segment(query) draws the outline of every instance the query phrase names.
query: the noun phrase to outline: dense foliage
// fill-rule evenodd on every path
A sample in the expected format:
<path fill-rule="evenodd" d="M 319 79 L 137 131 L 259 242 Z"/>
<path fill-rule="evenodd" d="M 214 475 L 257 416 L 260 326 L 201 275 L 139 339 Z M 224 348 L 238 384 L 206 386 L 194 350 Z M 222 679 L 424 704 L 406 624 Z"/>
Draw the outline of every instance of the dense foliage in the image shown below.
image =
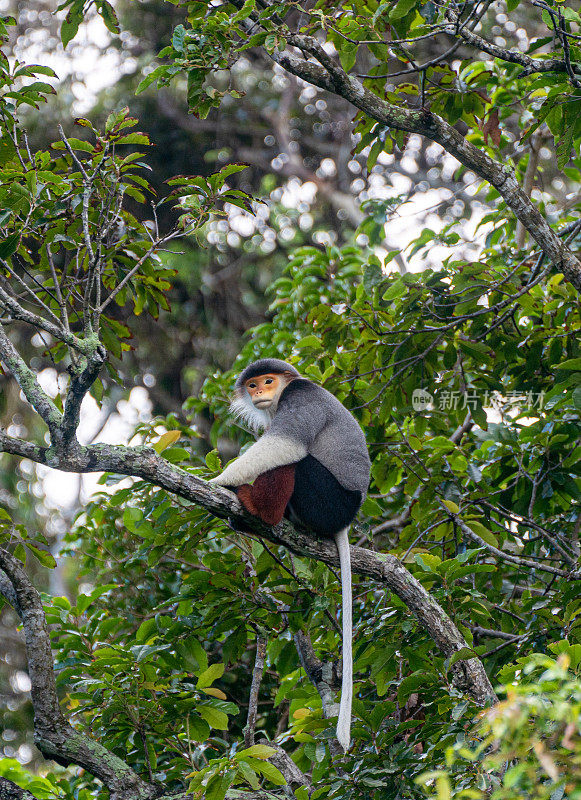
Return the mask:
<path fill-rule="evenodd" d="M 439 228 L 419 230 L 407 251 L 429 264 L 422 272 L 391 271 L 401 253 L 385 243 L 385 226 L 404 198 L 367 198 L 358 231 L 346 241 L 309 241 L 295 248 L 268 290 L 267 318 L 253 328 L 231 372 L 214 372 L 180 412 L 143 422 L 133 431 L 138 447 L 115 450 L 118 468 L 101 477 L 102 490 L 83 506 L 66 542 L 77 584 L 68 597 L 45 594 L 61 708 L 76 731 L 112 752 L 144 781 L 131 797 L 189 793 L 212 800 L 239 797 L 353 798 L 576 798 L 580 795 L 580 587 L 581 392 L 580 309 L 574 266 L 579 225 L 576 198 L 559 208 L 549 187 L 581 184 L 581 161 L 568 158 L 578 143 L 577 12 L 560 4 L 508 5 L 506 10 L 526 28 L 517 49 L 482 37 L 498 22 L 488 5 L 462 8 L 404 1 L 379 4 L 263 4 L 247 3 L 193 3 L 139 89 L 150 91 L 187 76 L 187 103 L 202 119 L 240 92 L 221 77 L 244 54 L 271 58 L 282 67 L 358 106 L 355 147 L 371 171 L 413 131 L 452 142 L 449 152 L 497 188 L 480 190 L 489 209 L 478 221 L 484 235 L 476 256 L 463 211 Z M 102 129 L 86 118 L 76 120 L 83 138 L 65 135 L 45 149 L 31 146 L 20 121 L 21 106 L 37 108 L 54 89 L 37 76 L 53 77 L 49 68 L 2 59 L 0 158 L 0 358 L 39 417 L 33 426 L 8 405 L 0 436 L 4 458 L 87 472 L 105 448 L 80 446 L 75 434 L 85 393 L 106 406 L 136 365 L 154 376 L 156 367 L 130 351 L 146 313 L 180 332 L 181 299 L 171 295 L 173 282 L 187 285 L 188 267 L 174 240 L 198 254 L 219 221 L 231 225 L 232 214 L 259 215 L 249 193 L 235 182 L 245 169 L 232 163 L 204 176 L 173 176 L 163 200 L 154 202 L 141 147 L 150 142 L 126 109 L 110 113 Z M 228 417 L 228 400 L 235 372 L 254 358 L 268 355 L 288 358 L 308 377 L 330 389 L 356 416 L 365 430 L 373 463 L 372 484 L 351 539 L 375 553 L 396 556 L 431 597 L 443 628 L 456 626 L 465 643 L 444 653 L 404 600 L 370 577 L 354 576 L 355 680 L 353 747 L 344 757 L 336 753 L 333 720 L 324 717 L 320 683 L 337 688 L 339 586 L 327 564 L 291 554 L 265 534 L 247 536 L 205 507 L 142 477 L 123 462 L 124 452 L 147 461 L 156 455 L 183 480 L 211 477 L 249 436 Z M 68 766 L 34 779 L 15 762 L 2 763 L 0 775 L 41 798 L 103 797 L 107 789 L 67 751 Z M 28 506 L 2 499 L 0 541 L 5 552 L 32 567 L 31 552 L 46 568 L 55 564 Z M 486 713 L 477 708 L 471 686 L 458 683 L 458 665 L 478 656 L 502 699 Z M 20 615 L 27 606 L 14 592 L 22 579 L 7 556 L 0 591 Z M 61 32 L 66 45 L 84 19 L 85 2 L 73 0 Z M 539 136 L 547 147 L 545 192 L 528 199 L 541 159 Z M 416 60 L 442 36 L 457 42 L 420 66 Z M 524 191 L 510 196 L 504 160 L 511 156 Z M 96 8 L 114 34 L 118 25 L 112 5 L 104 1 Z M 59 377 L 49 392 L 35 378 L 49 368 Z M 184 300 L 184 320 L 197 317 Z M 36 729 L 40 751 L 52 754 Z"/>

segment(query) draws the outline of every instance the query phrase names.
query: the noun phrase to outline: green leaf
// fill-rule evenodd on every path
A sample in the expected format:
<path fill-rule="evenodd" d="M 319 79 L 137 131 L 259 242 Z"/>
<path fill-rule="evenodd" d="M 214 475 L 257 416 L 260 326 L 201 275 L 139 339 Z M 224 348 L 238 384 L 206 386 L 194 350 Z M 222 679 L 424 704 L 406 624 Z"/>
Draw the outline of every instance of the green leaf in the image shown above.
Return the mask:
<path fill-rule="evenodd" d="M 190 735 L 193 740 L 199 742 L 203 742 L 210 736 L 211 729 L 208 723 L 196 714 L 191 714 L 188 719 L 189 723 Z"/>
<path fill-rule="evenodd" d="M 172 430 L 164 433 L 160 437 L 153 445 L 153 449 L 160 455 L 165 449 L 169 447 L 173 444 L 178 441 L 181 436 L 181 432 L 178 430 Z"/>
<path fill-rule="evenodd" d="M 345 72 L 349 72 L 355 64 L 358 51 L 358 45 L 351 42 L 346 42 L 345 40 L 341 40 L 341 45 L 339 51 L 340 62 Z"/>
<path fill-rule="evenodd" d="M 258 790 L 259 786 L 259 782 L 257 774 L 248 764 L 241 760 L 238 765 L 239 771 L 246 782 L 248 782 L 252 789 Z"/>
<path fill-rule="evenodd" d="M 467 524 L 471 529 L 487 543 L 498 549 L 499 548 L 499 544 L 498 540 L 494 534 L 485 527 L 485 526 L 478 522 L 473 520 L 469 520 Z"/>
<path fill-rule="evenodd" d="M 469 355 L 475 357 L 476 359 L 480 359 L 484 356 L 490 356 L 490 349 L 483 343 L 464 340 L 459 340 L 459 348 Z"/>
<path fill-rule="evenodd" d="M 449 661 L 449 665 L 450 667 L 459 661 L 464 660 L 471 659 L 477 657 L 473 650 L 467 647 L 464 647 L 457 651 L 454 652 Z"/>
<path fill-rule="evenodd" d="M 106 0 L 101 0 L 98 4 L 98 12 L 102 18 L 108 30 L 113 33 L 117 34 L 121 31 L 116 13 L 112 5 Z"/>
<path fill-rule="evenodd" d="M 568 360 L 560 364 L 554 366 L 558 369 L 573 370 L 577 371 L 577 370 L 581 371 L 581 358 L 577 358 Z"/>
<path fill-rule="evenodd" d="M 185 652 L 185 656 L 191 661 L 193 656 L 193 658 L 197 664 L 198 669 L 206 670 L 208 667 L 208 660 L 206 652 L 199 641 L 195 637 L 191 637 L 185 641 L 183 645 Z"/>
<path fill-rule="evenodd" d="M 416 4 L 416 0 L 400 0 L 396 5 L 391 11 L 389 15 L 390 20 L 398 20 L 406 16 Z"/>
<path fill-rule="evenodd" d="M 448 369 L 452 369 L 455 365 L 458 357 L 457 351 L 453 343 L 449 343 L 446 348 L 444 352 L 443 359 L 444 366 Z"/>
<path fill-rule="evenodd" d="M 218 452 L 217 450 L 213 450 L 206 454 L 205 462 L 209 470 L 213 472 L 217 472 L 221 470 L 221 463 Z"/>
<path fill-rule="evenodd" d="M 4 166 L 10 162 L 16 155 L 16 149 L 12 141 L 4 138 L 0 140 L 0 166 Z M 4 225 L 4 222 L 0 223 Z"/>
<path fill-rule="evenodd" d="M 156 68 L 150 73 L 140 82 L 135 91 L 137 95 L 144 91 L 153 83 L 161 77 L 170 75 L 170 67 L 167 65 L 163 65 Z"/>
<path fill-rule="evenodd" d="M 223 712 L 211 706 L 198 706 L 196 710 L 205 721 L 213 728 L 217 730 L 228 730 L 228 716 Z"/>
<path fill-rule="evenodd" d="M 226 793 L 231 786 L 234 775 L 230 772 L 225 775 L 218 774 L 211 778 L 204 792 L 204 800 L 224 800 Z"/>
<path fill-rule="evenodd" d="M 246 757 L 252 757 L 265 760 L 276 754 L 276 749 L 267 745 L 257 744 L 239 752 L 236 756 L 236 760 L 243 759 Z"/>
<path fill-rule="evenodd" d="M 256 770 L 261 773 L 272 783 L 278 786 L 285 786 L 287 782 L 282 774 L 275 766 L 268 762 L 257 762 Z"/>
<path fill-rule="evenodd" d="M 423 554 L 416 554 L 415 559 L 416 563 L 425 571 L 428 572 L 437 573 L 437 569 L 441 563 L 441 559 L 437 556 L 433 554 L 421 553 Z"/>
<path fill-rule="evenodd" d="M 67 139 L 69 146 L 74 150 L 78 150 L 91 153 L 95 152 L 95 147 L 89 142 L 73 137 Z M 57 142 L 52 146 L 56 149 L 62 149 L 61 145 L 64 146 L 62 142 Z"/>
<path fill-rule="evenodd" d="M 33 545 L 29 542 L 27 542 L 26 545 L 34 554 L 40 563 L 44 566 L 48 568 L 52 569 L 56 567 L 56 561 L 53 555 L 49 551 L 41 549 Z"/>
<path fill-rule="evenodd" d="M 254 10 L 255 6 L 255 0 L 246 0 L 242 8 L 233 16 L 231 21 L 234 23 L 238 22 L 249 17 Z"/>
<path fill-rule="evenodd" d="M 75 0 L 75 1 L 70 8 L 61 27 L 61 37 L 62 43 L 65 48 L 68 44 L 76 35 L 83 18 L 83 10 L 84 0 Z"/>
<path fill-rule="evenodd" d="M 383 295 L 382 299 L 386 301 L 391 301 L 404 294 L 407 290 L 406 286 L 401 279 L 397 279 L 387 290 Z"/>
<path fill-rule="evenodd" d="M 225 670 L 225 665 L 222 663 L 216 663 L 211 665 L 199 675 L 196 685 L 199 688 L 204 688 L 212 685 L 212 683 L 223 675 Z"/>
<path fill-rule="evenodd" d="M 135 635 L 135 639 L 138 643 L 142 643 L 147 642 L 154 633 L 157 634 L 157 626 L 155 618 L 151 618 L 143 621 L 137 631 Z"/>
<path fill-rule="evenodd" d="M 426 690 L 436 683 L 436 677 L 434 673 L 420 670 L 405 678 L 401 681 L 397 694 L 399 703 L 404 702 L 410 695 L 417 691 Z"/>
<path fill-rule="evenodd" d="M 311 334 L 298 341 L 295 345 L 296 349 L 301 349 L 314 348 L 320 350 L 322 346 L 321 341 L 317 336 Z"/>
<path fill-rule="evenodd" d="M 15 233 L 0 242 L 0 258 L 6 259 L 12 255 L 17 249 L 19 244 L 20 238 L 19 234 Z"/>
<path fill-rule="evenodd" d="M 82 594 L 77 597 L 76 607 L 78 613 L 82 613 L 96 600 L 104 594 L 110 591 L 111 589 L 116 588 L 116 584 L 106 584 L 96 588 L 87 595 Z"/>
<path fill-rule="evenodd" d="M 122 144 L 137 144 L 150 145 L 151 143 L 149 138 L 147 134 L 136 132 L 134 132 L 123 136 L 115 140 L 115 144 L 119 145 Z"/>

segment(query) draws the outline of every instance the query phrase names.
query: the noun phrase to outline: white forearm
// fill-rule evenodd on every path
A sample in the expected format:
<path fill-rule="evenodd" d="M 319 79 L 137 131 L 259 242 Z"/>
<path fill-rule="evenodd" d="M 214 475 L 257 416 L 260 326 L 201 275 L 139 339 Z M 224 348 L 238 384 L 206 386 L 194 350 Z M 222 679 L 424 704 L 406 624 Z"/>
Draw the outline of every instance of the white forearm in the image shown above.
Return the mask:
<path fill-rule="evenodd" d="M 243 454 L 230 464 L 226 468 L 219 476 L 213 478 L 210 482 L 224 486 L 237 486 L 247 483 L 252 483 L 260 474 L 280 466 L 298 462 L 307 455 L 307 448 L 295 440 L 272 436 L 263 436 Z"/>

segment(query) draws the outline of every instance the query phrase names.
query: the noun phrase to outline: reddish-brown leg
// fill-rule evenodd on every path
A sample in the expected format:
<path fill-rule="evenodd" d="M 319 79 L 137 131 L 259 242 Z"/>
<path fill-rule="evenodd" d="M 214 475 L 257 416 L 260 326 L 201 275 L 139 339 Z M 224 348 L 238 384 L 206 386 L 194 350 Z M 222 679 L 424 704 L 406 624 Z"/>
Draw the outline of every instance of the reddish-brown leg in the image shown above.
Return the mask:
<path fill-rule="evenodd" d="M 236 488 L 237 494 L 244 507 L 252 514 L 259 517 L 267 524 L 274 525 L 282 520 L 285 510 L 294 490 L 294 475 L 295 469 L 294 465 L 286 465 L 268 471 L 258 476 L 253 485 L 244 484 Z"/>

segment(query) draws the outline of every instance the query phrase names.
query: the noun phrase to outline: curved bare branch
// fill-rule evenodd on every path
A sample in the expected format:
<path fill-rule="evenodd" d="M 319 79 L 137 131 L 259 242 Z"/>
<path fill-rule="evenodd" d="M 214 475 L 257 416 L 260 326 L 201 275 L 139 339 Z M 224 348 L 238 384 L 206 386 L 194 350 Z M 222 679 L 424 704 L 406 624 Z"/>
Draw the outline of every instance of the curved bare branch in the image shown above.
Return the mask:
<path fill-rule="evenodd" d="M 327 53 L 317 39 L 306 35 L 289 34 L 285 39 L 298 51 L 286 50 L 269 53 L 270 57 L 284 69 L 305 81 L 345 99 L 368 116 L 391 128 L 424 136 L 439 144 L 462 164 L 490 183 L 501 195 L 510 209 L 536 242 L 557 271 L 561 272 L 577 289 L 581 289 L 581 263 L 550 226 L 533 202 L 521 188 L 512 169 L 505 164 L 496 161 L 485 152 L 474 145 L 443 119 L 425 108 L 411 110 L 396 106 L 384 100 L 366 88 L 360 80 L 344 71 L 336 59 Z M 233 0 L 237 5 L 240 0 Z"/>

